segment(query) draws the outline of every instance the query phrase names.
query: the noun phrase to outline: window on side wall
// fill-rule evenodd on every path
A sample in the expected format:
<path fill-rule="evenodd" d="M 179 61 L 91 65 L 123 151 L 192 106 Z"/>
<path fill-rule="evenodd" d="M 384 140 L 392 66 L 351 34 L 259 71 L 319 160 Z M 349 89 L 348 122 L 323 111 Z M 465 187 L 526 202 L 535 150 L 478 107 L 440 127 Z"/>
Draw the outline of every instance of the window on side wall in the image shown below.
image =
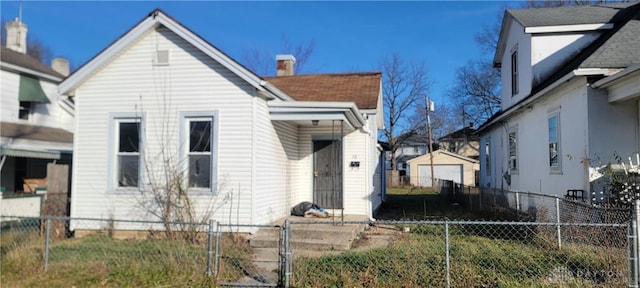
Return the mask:
<path fill-rule="evenodd" d="M 113 146 L 109 149 L 113 151 L 111 164 L 111 168 L 114 174 L 112 178 L 114 183 L 113 186 L 118 190 L 138 189 L 141 177 L 140 174 L 142 164 L 142 143 L 141 139 L 143 122 L 141 117 L 134 116 L 130 117 L 126 116 L 112 116 L 111 118 Z"/>
<path fill-rule="evenodd" d="M 215 137 L 216 133 L 215 124 L 216 118 L 214 113 L 183 113 L 182 120 L 182 138 L 184 142 L 184 156 L 185 170 L 187 185 L 190 191 L 210 192 L 214 192 L 216 184 L 216 156 Z"/>
<path fill-rule="evenodd" d="M 519 92 L 519 86 L 518 75 L 519 71 L 518 66 L 518 51 L 514 50 L 511 55 L 511 88 L 512 96 L 516 96 Z"/>
<path fill-rule="evenodd" d="M 517 132 L 517 128 L 514 128 L 509 131 L 508 139 L 509 155 L 508 159 L 509 163 L 508 163 L 510 171 L 515 172 L 517 172 L 518 168 L 518 164 L 517 137 L 518 137 Z"/>
<path fill-rule="evenodd" d="M 557 173 L 561 171 L 560 142 L 560 122 L 559 111 L 550 115 L 548 119 L 548 135 L 549 163 L 550 171 Z"/>
<path fill-rule="evenodd" d="M 491 168 L 490 145 L 490 138 L 486 138 L 485 141 L 484 148 L 485 160 L 484 158 L 485 166 L 485 171 L 486 175 L 491 175 Z"/>
<path fill-rule="evenodd" d="M 32 102 L 19 101 L 19 119 L 28 120 L 32 110 L 33 110 L 32 103 Z"/>

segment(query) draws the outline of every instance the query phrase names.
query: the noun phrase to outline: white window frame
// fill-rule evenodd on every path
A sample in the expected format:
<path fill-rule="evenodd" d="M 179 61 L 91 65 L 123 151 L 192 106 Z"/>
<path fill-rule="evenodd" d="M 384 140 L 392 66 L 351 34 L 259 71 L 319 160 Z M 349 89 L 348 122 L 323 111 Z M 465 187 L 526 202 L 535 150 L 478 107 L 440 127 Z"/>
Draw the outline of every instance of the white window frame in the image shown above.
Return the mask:
<path fill-rule="evenodd" d="M 554 111 L 548 115 L 547 123 L 548 129 L 548 149 L 549 165 L 550 173 L 554 174 L 561 173 L 562 169 L 561 144 L 561 130 L 560 111 Z M 556 118 L 555 124 L 556 128 L 555 130 L 556 134 L 555 141 L 552 141 L 552 137 L 550 129 L 551 119 Z M 555 142 L 556 154 L 556 164 L 552 163 L 552 146 Z"/>
<path fill-rule="evenodd" d="M 108 148 L 109 152 L 107 180 L 107 190 L 112 193 L 139 191 L 142 189 L 144 181 L 144 155 L 145 143 L 144 139 L 145 131 L 145 114 L 136 112 L 126 113 L 109 113 L 109 135 L 110 139 Z M 124 155 L 134 155 L 138 156 L 138 175 L 137 186 L 119 186 L 119 157 Z M 120 123 L 136 123 L 134 122 L 140 123 L 139 129 L 138 152 L 119 152 L 119 146 L 120 135 L 119 126 Z"/>
<path fill-rule="evenodd" d="M 218 179 L 217 181 L 218 169 L 218 124 L 219 120 L 217 111 L 196 111 L 194 112 L 181 112 L 180 115 L 180 141 L 181 160 L 184 176 L 186 180 L 187 189 L 190 193 L 215 194 L 217 191 Z M 210 142 L 210 151 L 205 154 L 210 154 L 210 187 L 190 187 L 189 178 L 189 164 L 190 166 L 189 157 L 191 155 L 204 155 L 204 152 L 190 152 L 189 142 L 190 138 L 190 123 L 193 121 L 211 121 Z"/>
<path fill-rule="evenodd" d="M 511 53 L 511 83 L 511 91 L 512 97 L 518 94 L 519 92 L 519 80 L 518 51 L 517 46 L 516 46 Z"/>
<path fill-rule="evenodd" d="M 508 146 L 507 144 L 508 149 L 507 154 L 509 172 L 513 173 L 517 173 L 519 168 L 518 145 L 518 126 L 510 128 L 507 136 Z M 514 135 L 514 141 L 512 141 L 512 135 Z"/>
<path fill-rule="evenodd" d="M 486 137 L 484 143 L 485 172 L 485 175 L 490 176 L 491 174 L 491 152 L 490 154 L 491 148 L 491 141 L 490 137 Z"/>

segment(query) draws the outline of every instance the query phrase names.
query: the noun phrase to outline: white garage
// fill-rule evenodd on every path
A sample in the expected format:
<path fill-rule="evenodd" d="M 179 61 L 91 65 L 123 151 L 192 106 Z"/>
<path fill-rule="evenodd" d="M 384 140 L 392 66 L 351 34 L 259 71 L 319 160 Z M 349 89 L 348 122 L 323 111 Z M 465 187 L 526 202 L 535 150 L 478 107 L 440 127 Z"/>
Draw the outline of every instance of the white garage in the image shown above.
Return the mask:
<path fill-rule="evenodd" d="M 450 180 L 456 183 L 464 183 L 463 178 L 463 165 L 438 165 L 434 164 L 433 172 L 436 177 L 431 177 L 431 172 L 430 165 L 418 165 L 418 186 L 432 186 L 431 179 L 437 179 Z"/>
<path fill-rule="evenodd" d="M 468 186 L 475 186 L 475 175 L 479 168 L 479 161 L 474 159 L 443 150 L 438 150 L 433 152 L 433 170 L 434 177 L 431 177 L 431 153 L 426 154 L 408 161 L 410 172 L 410 185 L 427 187 L 431 186 L 432 179 L 439 179 L 450 180 Z"/>

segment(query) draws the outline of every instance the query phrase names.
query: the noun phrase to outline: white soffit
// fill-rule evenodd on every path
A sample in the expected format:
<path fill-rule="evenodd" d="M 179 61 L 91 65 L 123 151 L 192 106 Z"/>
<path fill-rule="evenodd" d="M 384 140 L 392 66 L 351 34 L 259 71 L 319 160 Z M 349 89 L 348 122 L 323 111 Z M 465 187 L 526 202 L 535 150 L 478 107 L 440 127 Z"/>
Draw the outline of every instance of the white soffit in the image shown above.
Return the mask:
<path fill-rule="evenodd" d="M 593 24 L 588 24 L 566 25 L 549 26 L 525 27 L 525 33 L 531 34 L 542 33 L 568 32 L 591 31 L 612 29 L 615 26 L 611 23 L 597 23 Z"/>

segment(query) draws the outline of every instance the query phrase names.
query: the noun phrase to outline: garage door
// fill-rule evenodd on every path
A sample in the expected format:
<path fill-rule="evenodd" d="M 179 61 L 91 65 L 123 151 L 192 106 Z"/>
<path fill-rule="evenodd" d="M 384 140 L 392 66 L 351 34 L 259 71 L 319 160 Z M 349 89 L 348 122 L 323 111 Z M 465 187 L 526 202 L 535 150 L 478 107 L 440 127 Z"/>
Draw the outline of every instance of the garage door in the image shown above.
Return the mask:
<path fill-rule="evenodd" d="M 436 179 L 451 180 L 457 183 L 463 183 L 462 165 L 434 165 L 434 174 Z M 419 186 L 425 186 L 427 187 L 432 186 L 431 181 L 431 172 L 430 165 L 418 165 L 419 178 L 418 181 Z"/>

